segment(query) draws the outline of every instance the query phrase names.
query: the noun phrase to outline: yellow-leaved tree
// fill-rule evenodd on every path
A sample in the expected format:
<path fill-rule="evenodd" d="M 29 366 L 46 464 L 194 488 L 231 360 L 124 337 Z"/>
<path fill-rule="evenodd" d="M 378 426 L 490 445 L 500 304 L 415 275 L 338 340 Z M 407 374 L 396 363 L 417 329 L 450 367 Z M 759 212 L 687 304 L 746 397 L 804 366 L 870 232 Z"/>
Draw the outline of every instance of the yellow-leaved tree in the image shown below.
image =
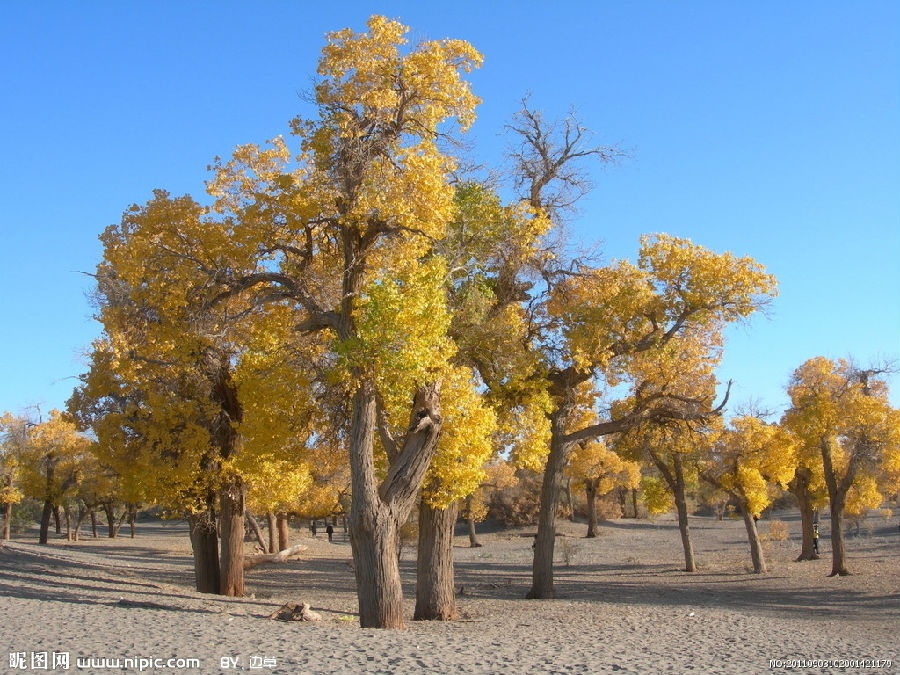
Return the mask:
<path fill-rule="evenodd" d="M 879 505 L 885 495 L 896 494 L 900 463 L 900 413 L 891 406 L 888 396 L 889 390 L 883 375 L 888 371 L 884 368 L 862 368 L 845 359 L 833 360 L 819 356 L 808 360 L 793 372 L 788 389 L 792 405 L 785 415 L 787 423 L 798 437 L 806 459 L 821 475 L 827 489 L 831 514 L 832 576 L 849 574 L 843 532 L 843 519 L 846 514 Z"/>
<path fill-rule="evenodd" d="M 119 223 L 103 233 L 104 257 L 97 270 L 99 316 L 105 335 L 95 343 L 92 367 L 70 402 L 70 409 L 97 434 L 99 459 L 121 475 L 129 499 L 153 501 L 189 519 L 197 588 L 201 591 L 240 596 L 244 593 L 244 513 L 248 482 L 259 490 L 274 489 L 268 478 L 278 475 L 282 493 L 303 488 L 304 465 L 295 463 L 295 447 L 284 442 L 287 437 L 312 431 L 299 423 L 310 418 L 301 412 L 311 408 L 308 380 L 298 368 L 278 368 L 281 360 L 308 363 L 315 347 L 300 355 L 289 353 L 284 344 L 294 335 L 291 312 L 275 305 L 263 311 L 224 294 L 227 289 L 210 272 L 228 264 L 231 269 L 251 270 L 249 259 L 232 245 L 226 224 L 209 217 L 208 211 L 189 197 L 173 198 L 159 190 L 147 204 L 130 208 Z M 294 413 L 291 423 L 281 422 L 277 411 L 284 409 Z M 265 426 L 266 432 L 245 437 L 242 426 L 254 432 Z M 266 388 L 265 382 L 279 382 L 280 389 Z"/>
<path fill-rule="evenodd" d="M 796 466 L 796 440 L 792 434 L 780 425 L 767 423 L 752 415 L 734 418 L 709 449 L 709 458 L 701 473 L 702 477 L 717 487 L 729 493 L 736 501 L 741 511 L 750 543 L 752 564 L 756 574 L 768 571 L 756 524 L 756 520 L 764 509 L 771 503 L 773 495 L 771 487 L 776 486 L 784 489 L 793 478 Z"/>
<path fill-rule="evenodd" d="M 643 422 L 702 422 L 720 414 L 724 401 L 715 407 L 712 369 L 718 361 L 723 327 L 748 317 L 775 293 L 775 280 L 756 261 L 726 253 L 715 253 L 684 239 L 661 234 L 642 238 L 637 265 L 622 261 L 603 267 L 581 267 L 558 274 L 548 288 L 546 303 L 547 323 L 538 331 L 544 352 L 547 389 L 553 404 L 550 411 L 551 439 L 545 469 L 532 584 L 528 598 L 554 598 L 552 561 L 555 538 L 555 517 L 563 473 L 571 452 L 579 443 L 629 429 Z M 588 406 L 597 409 L 603 388 L 616 385 L 628 387 L 628 394 L 609 406 L 596 423 L 573 426 L 572 422 L 585 396 L 578 388 L 589 386 Z M 678 376 L 680 367 L 702 376 L 695 385 Z"/>
<path fill-rule="evenodd" d="M 623 458 L 609 447 L 601 440 L 583 442 L 573 450 L 567 470 L 569 476 L 584 487 L 587 504 L 588 523 L 587 538 L 597 537 L 597 512 L 596 499 L 610 493 L 619 488 L 632 489 L 638 488 L 641 482 L 641 470 L 640 463 Z"/>
<path fill-rule="evenodd" d="M 400 526 L 414 505 L 434 454 L 443 419 L 440 409 L 441 382 L 453 372 L 445 280 L 450 269 L 436 246 L 456 212 L 451 174 L 456 162 L 441 150 L 441 138 L 471 125 L 477 100 L 462 75 L 481 64 L 481 56 L 466 42 L 447 39 L 408 45 L 405 25 L 374 15 L 363 33 L 347 29 L 330 34 L 318 65 L 319 82 L 315 89 L 316 119 L 293 121 L 292 132 L 300 147 L 292 153 L 280 138 L 265 148 L 242 146 L 228 160 L 218 162 L 209 188 L 216 201 L 214 208 L 228 228 L 234 252 L 251 251 L 256 264 L 249 273 L 225 264 L 212 277 L 222 279 L 228 288 L 221 298 L 241 297 L 260 308 L 275 302 L 293 307 L 295 328 L 302 334 L 321 334 L 330 351 L 333 370 L 321 382 L 342 392 L 347 402 L 345 419 L 352 494 L 349 523 L 362 625 L 368 627 L 402 627 L 402 592 L 396 555 Z"/>
<path fill-rule="evenodd" d="M 0 418 L 0 507 L 2 511 L 4 521 L 2 533 L 2 540 L 9 540 L 11 533 L 12 511 L 13 506 L 21 502 L 23 495 L 18 484 L 20 471 L 19 467 L 27 436 L 27 419 L 17 416 L 5 411 Z"/>
<path fill-rule="evenodd" d="M 39 531 L 39 543 L 47 545 L 49 538 L 49 526 L 54 510 L 60 508 L 66 498 L 73 494 L 83 475 L 83 468 L 91 443 L 89 439 L 79 433 L 73 421 L 58 410 L 53 410 L 46 421 L 27 424 L 24 428 L 24 441 L 19 448 L 18 467 L 21 491 L 24 495 L 43 501 L 43 506 Z"/>

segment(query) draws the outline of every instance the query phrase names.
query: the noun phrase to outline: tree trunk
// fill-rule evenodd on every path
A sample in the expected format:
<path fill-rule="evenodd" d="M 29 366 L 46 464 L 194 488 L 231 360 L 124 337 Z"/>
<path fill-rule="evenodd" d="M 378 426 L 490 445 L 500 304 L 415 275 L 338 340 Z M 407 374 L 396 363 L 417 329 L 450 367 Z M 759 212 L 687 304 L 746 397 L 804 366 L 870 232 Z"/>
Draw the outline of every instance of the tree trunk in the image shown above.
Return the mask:
<path fill-rule="evenodd" d="M 220 594 L 232 597 L 243 597 L 244 593 L 244 501 L 244 486 L 242 480 L 235 476 L 226 482 L 220 494 L 220 525 L 221 533 Z"/>
<path fill-rule="evenodd" d="M 63 506 L 63 513 L 65 522 L 66 532 L 66 537 L 67 541 L 75 541 L 74 533 L 72 529 L 72 524 L 71 511 L 68 506 Z"/>
<path fill-rule="evenodd" d="M 633 511 L 633 516 L 636 520 L 639 518 L 638 503 L 638 490 L 635 488 L 631 490 L 631 494 Z"/>
<path fill-rule="evenodd" d="M 790 486 L 792 492 L 797 497 L 801 518 L 801 533 L 802 537 L 801 550 L 796 562 L 820 559 L 814 543 L 815 537 L 814 527 L 815 513 L 812 498 L 809 492 L 809 486 L 811 475 L 810 469 L 800 467 L 796 470 L 794 479 Z"/>
<path fill-rule="evenodd" d="M 137 509 L 135 505 L 131 504 L 127 506 L 128 520 L 130 528 L 130 538 L 134 539 L 136 535 L 136 521 Z"/>
<path fill-rule="evenodd" d="M 467 528 L 470 547 L 481 547 L 482 545 L 477 538 L 475 519 L 472 517 L 474 505 L 474 495 L 469 495 L 466 499 L 466 507 L 465 505 Z"/>
<path fill-rule="evenodd" d="M 92 534 L 92 538 L 97 539 L 98 537 L 97 520 L 95 507 L 91 508 L 89 513 L 91 522 Z"/>
<path fill-rule="evenodd" d="M 741 499 L 741 508 L 750 546 L 751 556 L 754 572 L 758 574 L 767 573 L 767 567 L 754 515 L 749 510 L 745 501 Z"/>
<path fill-rule="evenodd" d="M 255 517 L 247 510 L 245 517 L 251 528 L 258 543 L 260 549 L 263 554 L 268 554 L 274 552 L 267 547 L 259 524 Z"/>
<path fill-rule="evenodd" d="M 283 551 L 289 548 L 290 544 L 289 542 L 290 538 L 289 517 L 288 513 L 278 513 L 276 521 L 277 525 L 278 543 L 278 551 Z"/>
<path fill-rule="evenodd" d="M 50 522 L 53 512 L 53 505 L 49 497 L 44 502 L 40 524 L 39 533 L 39 544 L 48 544 L 49 538 L 49 532 Z"/>
<path fill-rule="evenodd" d="M 378 483 L 374 459 L 374 439 L 376 431 L 376 400 L 372 386 L 362 381 L 353 397 L 349 449 L 353 500 L 350 513 L 350 537 L 356 576 L 361 626 L 375 628 L 403 628 L 402 589 L 398 564 L 399 530 L 414 504 L 433 456 L 441 427 L 438 384 L 421 387 L 416 393 L 409 428 L 401 446 L 392 448 L 389 454 L 390 463 L 383 481 Z"/>
<path fill-rule="evenodd" d="M 844 505 L 843 500 L 839 500 L 837 509 L 833 500 L 831 507 L 830 519 L 831 527 L 830 538 L 832 553 L 832 570 L 829 576 L 848 576 L 850 573 L 846 565 L 846 555 L 843 531 L 843 521 Z"/>
<path fill-rule="evenodd" d="M 88 515 L 90 511 L 88 507 L 79 506 L 79 509 L 74 530 L 74 540 L 78 541 L 80 537 L 80 531 L 84 520 Z"/>
<path fill-rule="evenodd" d="M 278 543 L 277 538 L 277 515 L 272 511 L 267 511 L 266 515 L 268 526 L 268 552 L 272 553 L 276 552 Z"/>
<path fill-rule="evenodd" d="M 673 475 L 674 481 L 673 490 L 685 560 L 685 571 L 691 573 L 698 571 L 690 535 L 689 518 L 686 495 L 686 482 L 684 474 L 683 459 L 680 453 L 675 452 L 673 456 Z"/>
<path fill-rule="evenodd" d="M 830 505 L 831 530 L 830 535 L 832 554 L 832 569 L 829 576 L 846 576 L 850 574 L 846 566 L 846 556 L 843 531 L 843 518 L 846 502 L 847 493 L 853 479 L 853 472 L 849 466 L 840 482 L 834 468 L 830 444 L 826 439 L 821 444 L 821 450 L 825 480 L 829 495 Z"/>
<path fill-rule="evenodd" d="M 569 513 L 569 518 L 570 522 L 576 522 L 575 504 L 571 484 L 571 479 L 567 477 L 565 480 L 564 487 L 566 503 Z"/>
<path fill-rule="evenodd" d="M 52 513 L 54 521 L 56 535 L 60 535 L 62 532 L 62 522 L 59 505 L 54 504 L 52 507 Z"/>
<path fill-rule="evenodd" d="M 189 517 L 190 537 L 194 562 L 196 591 L 203 593 L 218 593 L 220 588 L 220 572 L 218 546 L 218 538 L 214 516 L 209 510 Z"/>
<path fill-rule="evenodd" d="M 375 509 L 375 514 L 363 509 L 351 507 L 350 539 L 353 555 L 359 605 L 360 625 L 364 628 L 400 628 L 404 627 L 402 602 L 403 598 L 397 553 L 399 545 L 399 523 L 387 508 Z"/>
<path fill-rule="evenodd" d="M 116 523 L 114 508 L 113 503 L 108 502 L 103 505 L 103 509 L 106 516 L 108 528 L 108 538 L 115 538 L 118 530 Z"/>
<path fill-rule="evenodd" d="M 4 523 L 3 527 L 2 540 L 7 541 L 11 538 L 11 525 L 12 507 L 12 503 L 8 502 L 3 504 L 3 513 Z"/>
<path fill-rule="evenodd" d="M 12 501 L 8 501 L 3 503 L 3 516 L 4 522 L 2 536 L 2 540 L 9 540 L 11 537 Z M 11 473 L 5 477 L 4 484 L 8 493 L 11 492 L 13 480 Z"/>
<path fill-rule="evenodd" d="M 455 500 L 447 509 L 436 509 L 428 505 L 424 499 L 420 502 L 417 565 L 417 584 L 414 620 L 430 620 L 449 621 L 458 617 L 455 599 L 453 552 L 453 534 L 458 512 L 458 505 Z"/>
<path fill-rule="evenodd" d="M 553 415 L 551 422 L 552 426 L 551 444 L 542 483 L 537 535 L 535 539 L 532 578 L 532 586 L 526 596 L 529 599 L 551 599 L 555 597 L 553 562 L 556 530 L 556 516 L 563 479 L 563 475 L 572 445 L 563 442 L 564 425 L 563 420 L 566 415 L 558 410 Z"/>
<path fill-rule="evenodd" d="M 586 500 L 587 504 L 588 528 L 586 538 L 595 538 L 597 535 L 597 515 L 596 510 L 597 482 L 592 479 L 586 479 L 585 484 Z"/>

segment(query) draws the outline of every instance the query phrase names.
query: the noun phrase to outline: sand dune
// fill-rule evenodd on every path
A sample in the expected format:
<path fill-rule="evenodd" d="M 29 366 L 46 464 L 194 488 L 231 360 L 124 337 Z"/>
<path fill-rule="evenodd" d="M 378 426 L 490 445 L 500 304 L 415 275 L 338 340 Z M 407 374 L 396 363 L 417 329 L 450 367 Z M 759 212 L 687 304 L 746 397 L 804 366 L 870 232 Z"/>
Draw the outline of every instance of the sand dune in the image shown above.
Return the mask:
<path fill-rule="evenodd" d="M 691 527 L 702 571 L 692 575 L 680 571 L 681 553 L 676 524 L 669 516 L 652 521 L 621 520 L 603 524 L 598 539 L 583 539 L 585 526 L 561 521 L 557 553 L 557 601 L 524 601 L 530 580 L 531 544 L 525 529 L 482 535 L 483 548 L 471 549 L 461 536 L 455 550 L 461 621 L 449 623 L 410 622 L 406 631 L 377 631 L 358 628 L 349 543 L 339 531 L 333 544 L 302 531 L 292 534 L 309 547 L 301 559 L 248 571 L 249 598 L 231 599 L 194 593 L 189 543 L 184 523 L 140 522 L 136 539 L 58 540 L 39 547 L 32 538 L 16 538 L 0 550 L 0 640 L 11 656 L 2 655 L 0 671 L 33 672 L 31 659 L 47 656 L 49 672 L 61 672 L 67 654 L 70 671 L 79 672 L 304 673 L 763 673 L 793 670 L 810 673 L 900 673 L 900 537 L 895 524 L 878 522 L 849 542 L 851 577 L 830 579 L 827 528 L 823 528 L 823 560 L 796 564 L 798 525 L 787 513 L 794 540 L 767 543 L 771 571 L 764 575 L 749 574 L 749 554 L 741 521 L 695 518 Z M 318 623 L 285 623 L 266 618 L 283 603 L 304 601 L 324 618 Z M 410 618 L 413 606 L 414 550 L 405 548 L 402 563 Z M 870 660 L 892 660 L 890 667 Z"/>

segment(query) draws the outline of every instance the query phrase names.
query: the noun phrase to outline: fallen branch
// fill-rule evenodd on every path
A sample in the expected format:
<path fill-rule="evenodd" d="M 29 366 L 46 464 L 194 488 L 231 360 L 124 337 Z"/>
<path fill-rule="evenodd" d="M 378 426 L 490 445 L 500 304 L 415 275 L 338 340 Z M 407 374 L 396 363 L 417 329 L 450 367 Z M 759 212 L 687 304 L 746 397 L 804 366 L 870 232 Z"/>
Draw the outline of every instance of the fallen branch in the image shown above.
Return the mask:
<path fill-rule="evenodd" d="M 277 553 L 267 554 L 262 554 L 245 556 L 243 566 L 244 570 L 248 570 L 262 564 L 271 563 L 280 563 L 299 556 L 304 551 L 308 548 L 303 545 L 295 545 Z"/>
<path fill-rule="evenodd" d="M 321 621 L 321 616 L 317 613 L 311 611 L 308 603 L 287 603 L 267 617 L 270 619 L 285 621 Z"/>

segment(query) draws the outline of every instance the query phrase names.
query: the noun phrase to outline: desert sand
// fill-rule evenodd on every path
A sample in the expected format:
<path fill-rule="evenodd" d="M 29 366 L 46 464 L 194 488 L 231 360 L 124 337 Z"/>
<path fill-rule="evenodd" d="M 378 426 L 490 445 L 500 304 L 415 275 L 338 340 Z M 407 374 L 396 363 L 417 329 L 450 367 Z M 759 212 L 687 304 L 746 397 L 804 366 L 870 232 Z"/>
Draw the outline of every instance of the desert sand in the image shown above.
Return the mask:
<path fill-rule="evenodd" d="M 584 539 L 585 525 L 561 521 L 556 557 L 557 600 L 523 600 L 530 584 L 531 542 L 528 528 L 481 534 L 482 548 L 469 548 L 467 538 L 458 536 L 454 553 L 461 620 L 453 622 L 410 622 L 404 631 L 359 629 L 349 542 L 339 529 L 333 543 L 295 528 L 292 542 L 308 546 L 300 559 L 247 571 L 248 598 L 232 599 L 195 593 L 187 529 L 183 522 L 139 521 L 136 538 L 52 540 L 49 546 L 37 546 L 35 533 L 16 536 L 0 549 L 0 642 L 10 655 L 1 654 L 0 672 L 62 672 L 66 658 L 71 672 L 252 673 L 270 674 L 367 673 L 506 674 L 581 673 L 900 673 L 900 534 L 895 521 L 870 522 L 848 544 L 851 577 L 827 578 L 830 564 L 827 522 L 823 523 L 822 560 L 797 563 L 799 527 L 795 514 L 778 514 L 789 525 L 790 539 L 766 543 L 771 571 L 760 576 L 750 573 L 749 552 L 741 520 L 692 519 L 692 535 L 702 571 L 685 574 L 678 531 L 673 517 L 605 522 L 596 539 Z M 270 621 L 268 617 L 285 602 L 307 602 L 323 619 L 315 623 Z M 415 550 L 407 545 L 401 556 L 409 618 L 414 604 Z M 33 658 L 38 666 L 46 653 L 48 671 L 31 669 Z"/>

